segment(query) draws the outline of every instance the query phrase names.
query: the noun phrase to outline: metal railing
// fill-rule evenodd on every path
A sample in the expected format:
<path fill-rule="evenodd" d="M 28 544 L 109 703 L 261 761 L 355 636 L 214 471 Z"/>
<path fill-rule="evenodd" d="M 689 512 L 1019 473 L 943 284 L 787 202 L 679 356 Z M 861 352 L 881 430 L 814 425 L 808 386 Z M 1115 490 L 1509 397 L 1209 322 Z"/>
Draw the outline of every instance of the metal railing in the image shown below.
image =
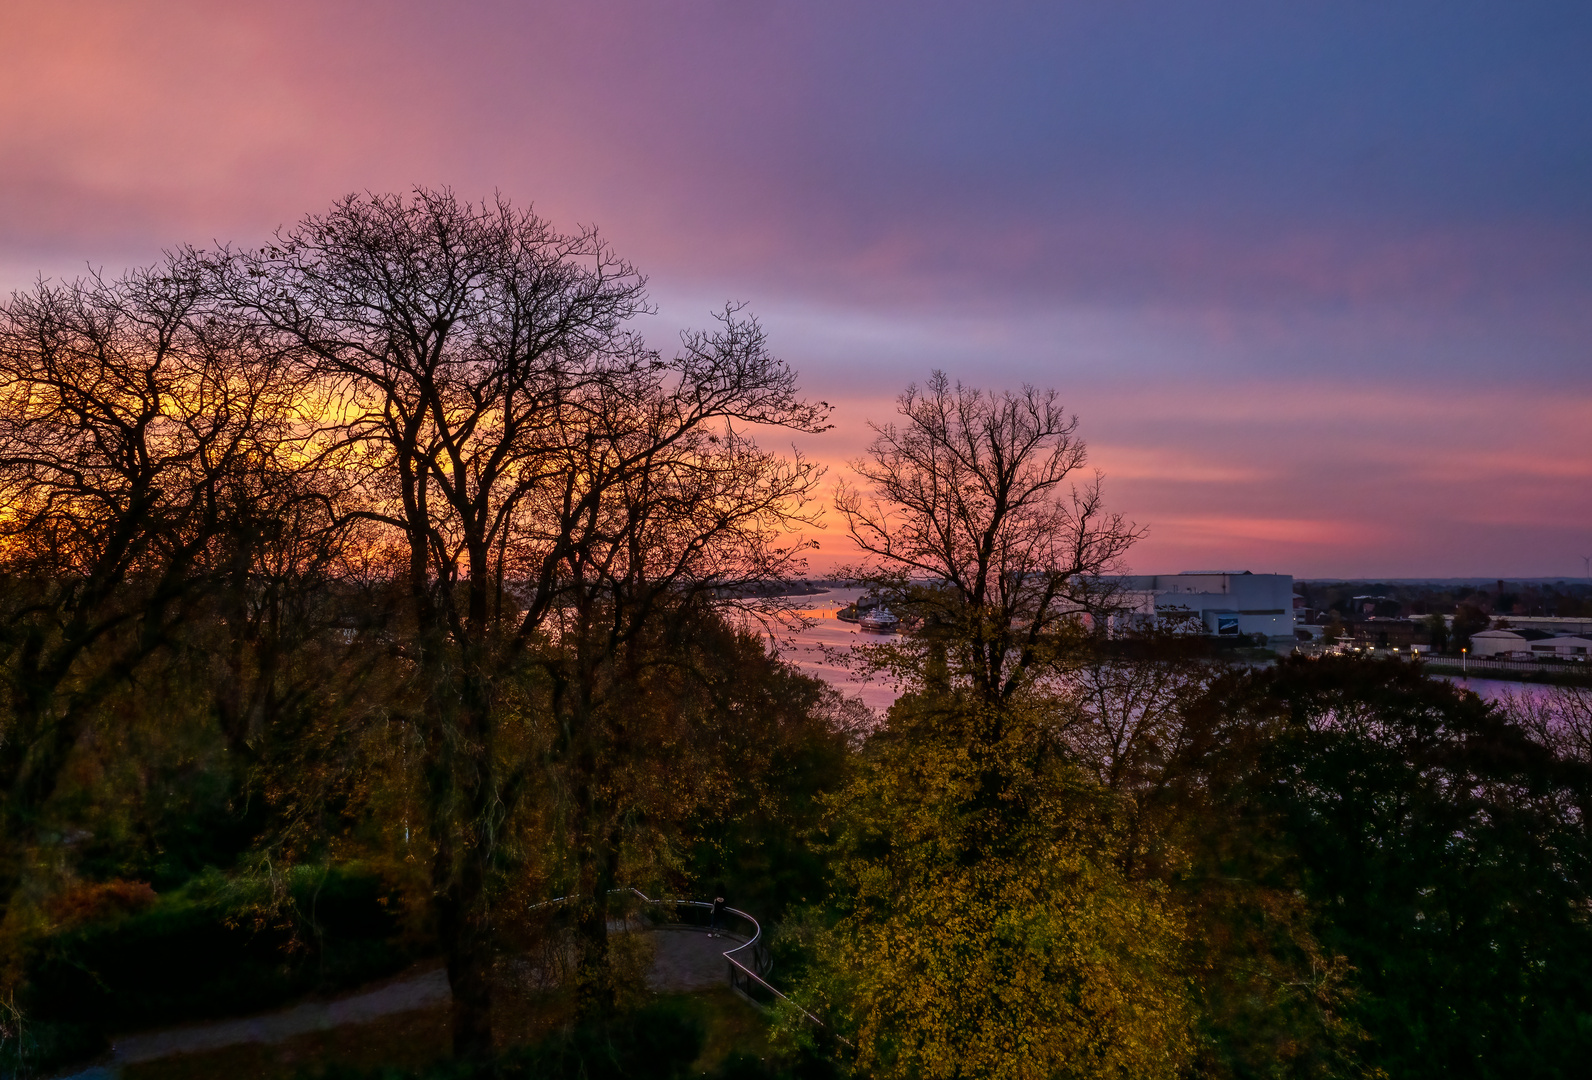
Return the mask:
<path fill-rule="evenodd" d="M 726 906 L 721 913 L 743 921 L 751 927 L 751 937 L 724 952 L 731 988 L 756 1007 L 767 1009 L 778 1001 L 785 1002 L 821 1030 L 850 1045 L 849 1041 L 831 1031 L 825 1023 L 770 984 L 765 977 L 771 971 L 772 959 L 763 937 L 760 923 L 748 913 Z M 697 917 L 684 920 L 677 918 L 668 920 L 675 924 L 706 930 L 711 927 L 713 903 L 691 900 L 666 900 L 649 898 L 637 888 L 626 890 L 646 904 L 675 909 L 676 916 L 682 907 Z"/>
<path fill-rule="evenodd" d="M 1444 655 L 1438 656 L 1428 654 L 1420 657 L 1427 666 L 1451 671 L 1504 672 L 1555 674 L 1592 678 L 1592 663 L 1575 658 L 1511 659 L 1471 656 L 1467 658 Z"/>
<path fill-rule="evenodd" d="M 748 913 L 726 906 L 721 913 L 742 921 L 752 929 L 749 938 L 723 952 L 731 988 L 755 1007 L 766 1009 L 779 1000 L 788 1004 L 819 1029 L 849 1046 L 850 1042 L 828 1028 L 826 1024 L 769 983 L 766 978 L 772 967 L 772 958 L 764 940 L 760 923 Z M 659 910 L 671 913 L 673 917 L 659 921 L 706 931 L 712 929 L 712 903 L 706 901 L 653 899 L 634 887 L 612 889 L 609 894 L 628 894 Z M 568 895 L 533 904 L 533 909 L 562 905 L 579 897 Z M 691 917 L 681 919 L 682 907 Z"/>

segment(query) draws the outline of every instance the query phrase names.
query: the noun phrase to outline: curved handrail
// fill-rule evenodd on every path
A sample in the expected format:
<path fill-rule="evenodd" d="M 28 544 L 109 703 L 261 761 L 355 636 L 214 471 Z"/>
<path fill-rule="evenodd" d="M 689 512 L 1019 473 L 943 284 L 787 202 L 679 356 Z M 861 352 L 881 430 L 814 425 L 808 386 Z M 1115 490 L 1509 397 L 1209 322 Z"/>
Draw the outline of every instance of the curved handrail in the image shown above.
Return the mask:
<path fill-rule="evenodd" d="M 828 1025 L 770 984 L 761 972 L 749 967 L 734 955 L 749 949 L 753 951 L 748 956 L 755 964 L 762 938 L 762 928 L 758 920 L 744 911 L 726 906 L 722 910 L 743 919 L 754 927 L 751 939 L 721 953 L 728 964 L 731 987 L 754 1004 L 758 1004 L 749 992 L 749 988 L 754 984 L 793 1007 L 809 1021 L 820 1028 L 829 1031 Z M 683 906 L 711 910 L 714 904 L 705 901 L 654 899 L 635 887 L 623 887 L 609 890 L 609 894 L 630 893 L 646 904 L 678 907 Z M 561 904 L 579 897 L 573 894 L 548 900 L 532 907 L 536 908 Z M 850 1042 L 831 1030 L 833 1036 L 850 1047 Z M 758 965 L 766 971 L 767 965 Z"/>
<path fill-rule="evenodd" d="M 735 955 L 745 950 L 752 949 L 751 957 L 756 964 L 757 946 L 761 943 L 762 931 L 760 923 L 753 916 L 739 909 L 725 906 L 722 910 L 751 924 L 753 931 L 751 938 L 729 950 L 724 951 L 722 955 L 733 965 L 767 985 L 758 973 L 741 962 Z M 631 887 L 630 891 L 645 903 L 678 907 L 684 906 L 711 911 L 714 905 L 706 901 L 653 899 Z M 759 964 L 759 968 L 766 971 L 767 966 Z"/>
<path fill-rule="evenodd" d="M 731 986 L 750 1000 L 750 996 L 735 978 L 738 971 L 748 984 L 754 983 L 794 1008 L 812 1023 L 827 1030 L 827 1025 L 769 983 L 760 973 L 747 966 L 735 955 L 749 949 L 754 950 L 750 955 L 755 958 L 762 936 L 762 929 L 758 920 L 744 911 L 726 906 L 723 910 L 746 920 L 754 929 L 752 939 L 722 953 L 730 968 Z M 629 891 L 646 903 L 657 904 L 683 905 L 711 910 L 713 905 L 705 901 L 677 900 L 673 901 L 650 898 L 633 886 Z"/>

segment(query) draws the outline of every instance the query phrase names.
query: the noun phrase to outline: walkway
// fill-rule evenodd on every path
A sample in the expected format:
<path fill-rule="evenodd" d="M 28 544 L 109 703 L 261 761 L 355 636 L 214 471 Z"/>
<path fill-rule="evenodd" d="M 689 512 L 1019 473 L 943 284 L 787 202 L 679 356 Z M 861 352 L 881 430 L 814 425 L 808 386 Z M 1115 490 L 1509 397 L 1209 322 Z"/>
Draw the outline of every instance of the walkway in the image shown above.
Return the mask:
<path fill-rule="evenodd" d="M 113 1044 L 113 1055 L 118 1064 L 132 1064 L 183 1054 L 203 1052 L 249 1042 L 278 1043 L 295 1036 L 344 1026 L 370 1022 L 383 1016 L 446 1005 L 452 1000 L 445 970 L 438 968 L 379 987 L 330 1001 L 304 1003 L 289 1009 L 254 1017 L 189 1026 L 117 1038 Z"/>
<path fill-rule="evenodd" d="M 662 992 L 693 992 L 728 985 L 728 967 L 724 955 L 725 951 L 744 943 L 746 939 L 722 934 L 712 937 L 702 930 L 683 927 L 664 927 L 648 932 L 655 949 L 653 962 L 647 978 L 648 988 Z"/>
<path fill-rule="evenodd" d="M 276 1044 L 301 1035 L 369 1022 L 388 1015 L 445 1006 L 452 1000 L 445 971 L 440 967 L 341 998 L 306 1003 L 284 1010 L 247 1018 L 213 1022 L 120 1037 L 113 1041 L 112 1062 L 72 1074 L 64 1080 L 109 1080 L 120 1075 L 121 1067 L 183 1054 L 200 1053 L 246 1043 Z M 728 968 L 723 952 L 744 943 L 746 939 L 722 934 L 715 937 L 699 929 L 667 926 L 646 932 L 653 941 L 656 953 L 646 981 L 650 989 L 660 992 L 693 992 L 729 985 Z"/>

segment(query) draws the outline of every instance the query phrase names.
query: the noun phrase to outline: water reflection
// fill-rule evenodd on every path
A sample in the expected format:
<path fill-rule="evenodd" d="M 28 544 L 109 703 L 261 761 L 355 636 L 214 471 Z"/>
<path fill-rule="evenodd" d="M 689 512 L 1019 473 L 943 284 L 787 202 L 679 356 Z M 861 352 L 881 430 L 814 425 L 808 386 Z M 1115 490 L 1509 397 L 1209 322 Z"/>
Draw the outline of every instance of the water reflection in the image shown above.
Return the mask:
<path fill-rule="evenodd" d="M 882 713 L 899 697 L 900 689 L 886 678 L 861 676 L 845 664 L 851 649 L 858 644 L 887 640 L 894 636 L 860 631 L 856 624 L 837 619 L 837 614 L 867 591 L 859 588 L 831 588 L 819 593 L 792 598 L 798 611 L 811 621 L 804 630 L 783 630 L 775 636 L 781 657 Z M 1487 701 L 1500 701 L 1511 695 L 1540 698 L 1548 689 L 1542 684 L 1443 675 L 1438 676 L 1472 691 Z"/>
<path fill-rule="evenodd" d="M 776 635 L 776 645 L 781 657 L 807 673 L 822 679 L 846 694 L 860 698 L 869 707 L 880 712 L 887 710 L 899 696 L 900 690 L 887 678 L 860 676 L 844 663 L 852 648 L 858 644 L 888 640 L 895 635 L 861 632 L 856 624 L 837 619 L 838 612 L 855 601 L 866 591 L 858 588 L 834 588 L 812 595 L 791 598 L 800 612 L 810 620 L 808 627 L 796 631 L 784 630 Z"/>
<path fill-rule="evenodd" d="M 1433 677 L 1444 679 L 1464 689 L 1470 690 L 1486 701 L 1493 702 L 1501 701 L 1510 696 L 1532 698 L 1540 698 L 1545 696 L 1550 687 L 1544 684 L 1470 677 L 1442 675 Z"/>

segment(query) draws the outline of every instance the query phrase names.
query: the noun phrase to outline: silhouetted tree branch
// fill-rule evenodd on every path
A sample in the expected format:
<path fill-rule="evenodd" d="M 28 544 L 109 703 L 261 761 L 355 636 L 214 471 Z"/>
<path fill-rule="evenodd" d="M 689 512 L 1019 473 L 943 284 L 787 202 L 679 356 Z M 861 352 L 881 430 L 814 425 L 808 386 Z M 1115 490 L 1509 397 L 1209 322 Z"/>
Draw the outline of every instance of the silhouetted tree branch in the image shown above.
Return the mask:
<path fill-rule="evenodd" d="M 1080 485 L 1072 480 L 1087 461 L 1076 419 L 1061 409 L 1056 391 L 988 392 L 953 384 L 936 371 L 924 388 L 910 387 L 898 400 L 899 423 L 876 425 L 867 456 L 851 463 L 861 485 L 838 484 L 834 501 L 854 541 L 871 560 L 863 575 L 889 590 L 925 624 L 924 643 L 949 644 L 952 673 L 987 703 L 1007 702 L 1044 663 L 1079 616 L 1103 614 L 1110 609 L 1110 590 L 1100 582 L 1143 531 L 1104 508 L 1098 472 Z M 909 591 L 913 581 L 929 586 Z"/>

